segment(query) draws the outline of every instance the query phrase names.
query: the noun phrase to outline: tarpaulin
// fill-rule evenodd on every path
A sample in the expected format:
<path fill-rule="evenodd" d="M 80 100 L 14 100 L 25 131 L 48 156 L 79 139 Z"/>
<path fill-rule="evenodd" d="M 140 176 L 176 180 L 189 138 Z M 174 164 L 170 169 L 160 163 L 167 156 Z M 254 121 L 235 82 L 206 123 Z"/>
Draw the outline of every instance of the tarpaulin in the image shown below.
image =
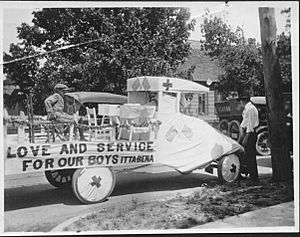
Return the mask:
<path fill-rule="evenodd" d="M 177 113 L 165 120 L 163 119 L 162 123 L 159 129 L 157 140 L 158 148 L 155 154 L 157 164 L 158 163 L 170 166 L 181 172 L 187 172 L 206 165 L 212 161 L 217 159 L 227 154 L 235 153 L 237 151 L 243 151 L 243 147 L 235 141 L 224 135 L 210 125 L 206 122 L 200 119 Z"/>

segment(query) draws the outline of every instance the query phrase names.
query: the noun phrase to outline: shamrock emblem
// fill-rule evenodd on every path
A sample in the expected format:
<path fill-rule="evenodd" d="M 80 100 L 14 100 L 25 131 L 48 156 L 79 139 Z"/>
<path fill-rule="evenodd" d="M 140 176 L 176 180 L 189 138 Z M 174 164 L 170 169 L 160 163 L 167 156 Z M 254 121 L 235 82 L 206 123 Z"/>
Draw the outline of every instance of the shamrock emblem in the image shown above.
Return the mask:
<path fill-rule="evenodd" d="M 102 180 L 100 176 L 96 177 L 95 174 L 92 178 L 92 180 L 91 185 L 94 186 L 95 185 L 98 189 L 101 185 L 100 183 L 101 181 Z"/>

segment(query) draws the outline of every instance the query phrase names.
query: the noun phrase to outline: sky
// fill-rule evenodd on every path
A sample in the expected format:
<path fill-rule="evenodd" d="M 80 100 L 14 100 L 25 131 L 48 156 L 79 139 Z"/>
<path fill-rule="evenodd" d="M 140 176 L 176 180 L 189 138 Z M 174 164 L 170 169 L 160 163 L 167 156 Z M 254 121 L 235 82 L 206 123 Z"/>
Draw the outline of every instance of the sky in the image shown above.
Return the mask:
<path fill-rule="evenodd" d="M 17 26 L 20 26 L 22 22 L 25 22 L 31 24 L 32 17 L 31 13 L 35 10 L 39 10 L 43 7 L 87 7 L 91 6 L 106 7 L 112 6 L 116 7 L 125 6 L 153 6 L 176 7 L 186 7 L 190 8 L 191 18 L 195 19 L 197 23 L 195 27 L 195 31 L 191 33 L 190 39 L 198 41 L 201 39 L 200 25 L 204 17 L 202 17 L 205 7 L 209 9 L 213 16 L 222 16 L 226 15 L 226 22 L 235 29 L 238 26 L 243 27 L 246 38 L 255 38 L 257 42 L 260 42 L 260 31 L 258 11 L 259 6 L 275 7 L 275 15 L 277 27 L 277 34 L 278 34 L 284 31 L 285 20 L 284 16 L 280 13 L 281 10 L 289 6 L 294 6 L 295 2 L 274 1 L 264 2 L 231 2 L 229 1 L 227 5 L 223 1 L 217 2 L 200 2 L 195 1 L 191 2 L 138 2 L 113 2 L 109 3 L 91 2 L 29 2 L 20 3 L 14 2 L 0 2 L 0 10 L 2 10 L 2 16 L 0 19 L 3 23 L 3 51 L 8 52 L 10 44 L 18 42 L 17 35 Z"/>

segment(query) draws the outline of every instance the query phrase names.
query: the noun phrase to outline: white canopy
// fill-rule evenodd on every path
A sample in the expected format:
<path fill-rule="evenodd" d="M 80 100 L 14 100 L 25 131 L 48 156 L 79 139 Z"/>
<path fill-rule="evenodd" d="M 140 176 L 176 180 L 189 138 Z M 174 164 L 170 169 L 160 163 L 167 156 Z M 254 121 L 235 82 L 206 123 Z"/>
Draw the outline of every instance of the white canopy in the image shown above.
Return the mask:
<path fill-rule="evenodd" d="M 132 78 L 127 80 L 127 90 L 128 92 L 135 91 L 159 91 L 180 92 L 178 91 L 185 92 L 208 92 L 209 88 L 188 80 L 176 78 L 166 77 L 165 77 L 164 77 L 142 76 L 144 77 L 138 77 Z"/>

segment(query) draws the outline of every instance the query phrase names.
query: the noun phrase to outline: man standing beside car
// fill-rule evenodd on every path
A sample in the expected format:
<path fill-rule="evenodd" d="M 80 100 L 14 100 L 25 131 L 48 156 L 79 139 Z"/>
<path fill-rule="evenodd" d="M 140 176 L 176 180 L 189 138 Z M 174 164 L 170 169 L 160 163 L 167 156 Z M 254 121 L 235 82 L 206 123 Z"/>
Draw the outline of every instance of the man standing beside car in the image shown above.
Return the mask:
<path fill-rule="evenodd" d="M 257 135 L 255 129 L 259 126 L 258 110 L 250 100 L 250 95 L 248 92 L 244 92 L 239 96 L 238 100 L 241 104 L 244 109 L 242 115 L 243 119 L 240 127 L 241 133 L 238 141 L 245 149 L 245 153 L 246 163 L 250 176 L 250 177 L 254 184 L 256 184 L 259 182 L 257 165 L 256 156 L 256 147 Z"/>

